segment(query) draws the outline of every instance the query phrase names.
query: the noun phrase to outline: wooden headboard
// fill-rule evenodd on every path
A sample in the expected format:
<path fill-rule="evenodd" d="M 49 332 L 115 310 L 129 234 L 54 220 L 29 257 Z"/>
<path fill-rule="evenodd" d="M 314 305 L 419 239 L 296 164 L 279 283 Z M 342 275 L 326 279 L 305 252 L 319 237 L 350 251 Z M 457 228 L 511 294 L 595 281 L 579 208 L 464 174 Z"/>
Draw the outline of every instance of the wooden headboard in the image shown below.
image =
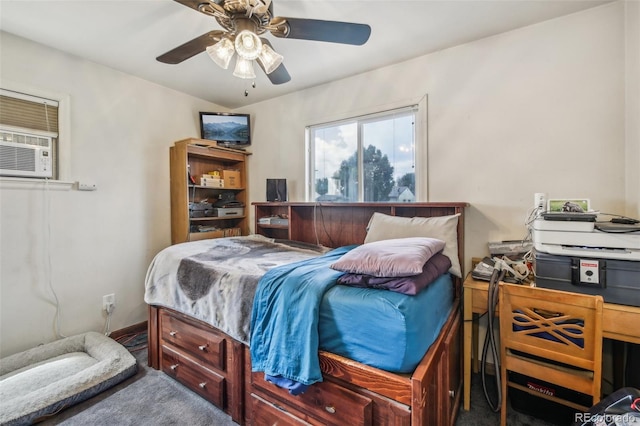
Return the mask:
<path fill-rule="evenodd" d="M 464 262 L 464 211 L 468 204 L 463 202 L 411 203 L 326 203 L 304 202 L 254 202 L 255 210 L 255 232 L 273 238 L 281 238 L 322 245 L 333 248 L 353 244 L 362 244 L 366 236 L 368 224 L 373 213 L 377 212 L 399 217 L 433 217 L 460 214 L 457 231 L 458 243 L 458 257 L 463 268 Z M 289 218 L 289 226 L 277 225 L 265 225 L 257 222 L 260 217 L 278 215 Z"/>

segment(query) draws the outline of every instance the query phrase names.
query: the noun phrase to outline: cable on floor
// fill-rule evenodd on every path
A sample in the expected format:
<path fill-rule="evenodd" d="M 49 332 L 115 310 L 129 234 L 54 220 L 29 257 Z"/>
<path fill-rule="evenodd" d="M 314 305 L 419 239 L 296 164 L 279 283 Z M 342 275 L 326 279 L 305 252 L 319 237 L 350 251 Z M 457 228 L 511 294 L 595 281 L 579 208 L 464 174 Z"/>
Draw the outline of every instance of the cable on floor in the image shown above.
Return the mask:
<path fill-rule="evenodd" d="M 488 317 L 487 331 L 484 341 L 481 360 L 481 375 L 484 394 L 487 401 L 491 409 L 495 412 L 500 411 L 502 402 L 500 363 L 499 351 L 496 343 L 493 324 L 495 317 L 495 313 L 498 303 L 498 296 L 499 282 L 502 281 L 506 273 L 506 269 L 500 269 L 496 268 L 493 272 L 489 283 L 487 309 Z M 489 351 L 492 355 L 495 368 L 495 379 L 497 390 L 497 401 L 493 401 L 487 388 L 487 375 L 486 368 Z"/>

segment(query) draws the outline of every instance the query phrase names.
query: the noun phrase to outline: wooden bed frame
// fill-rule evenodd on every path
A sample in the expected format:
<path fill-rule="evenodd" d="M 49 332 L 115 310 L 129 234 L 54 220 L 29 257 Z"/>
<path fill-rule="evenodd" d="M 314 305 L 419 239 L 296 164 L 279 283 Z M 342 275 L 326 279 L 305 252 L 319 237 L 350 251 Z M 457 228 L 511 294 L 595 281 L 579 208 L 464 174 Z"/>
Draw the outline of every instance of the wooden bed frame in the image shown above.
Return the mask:
<path fill-rule="evenodd" d="M 455 278 L 455 303 L 441 332 L 412 374 L 396 374 L 377 369 L 337 355 L 321 351 L 320 360 L 324 381 L 313 385 L 301 396 L 292 396 L 287 391 L 265 381 L 262 373 L 251 373 L 249 348 L 207 324 L 166 308 L 149 306 L 148 334 L 149 344 L 148 366 L 162 370 L 226 412 L 238 424 L 271 425 L 333 424 L 338 425 L 454 425 L 461 397 L 462 382 L 461 323 L 461 301 L 462 279 Z M 458 225 L 458 252 L 460 263 L 464 266 L 464 210 L 466 203 L 255 203 L 256 232 L 273 238 L 284 238 L 333 247 L 362 243 L 366 235 L 366 227 L 373 212 L 406 217 L 429 217 L 460 214 Z M 289 227 L 262 227 L 257 224 L 258 217 L 274 214 L 288 215 Z"/>

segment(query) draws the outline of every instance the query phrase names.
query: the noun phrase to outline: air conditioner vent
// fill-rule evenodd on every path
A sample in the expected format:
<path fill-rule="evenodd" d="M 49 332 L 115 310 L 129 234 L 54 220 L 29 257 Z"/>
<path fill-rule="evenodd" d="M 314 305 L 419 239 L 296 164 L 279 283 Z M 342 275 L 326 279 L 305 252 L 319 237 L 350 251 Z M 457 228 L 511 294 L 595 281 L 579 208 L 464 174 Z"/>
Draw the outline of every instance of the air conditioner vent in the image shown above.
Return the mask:
<path fill-rule="evenodd" d="M 29 148 L 17 147 L 2 145 L 0 145 L 0 169 L 16 171 L 25 170 L 35 170 L 35 158 L 36 150 Z"/>
<path fill-rule="evenodd" d="M 0 131 L 0 175 L 9 176 L 44 177 L 48 178 L 52 177 L 52 143 L 51 138 L 25 133 Z"/>
<path fill-rule="evenodd" d="M 4 132 L 0 132 L 0 141 L 12 142 L 17 144 L 21 144 L 33 146 L 48 147 L 50 146 L 50 138 L 34 135 L 23 134 L 17 133 Z"/>

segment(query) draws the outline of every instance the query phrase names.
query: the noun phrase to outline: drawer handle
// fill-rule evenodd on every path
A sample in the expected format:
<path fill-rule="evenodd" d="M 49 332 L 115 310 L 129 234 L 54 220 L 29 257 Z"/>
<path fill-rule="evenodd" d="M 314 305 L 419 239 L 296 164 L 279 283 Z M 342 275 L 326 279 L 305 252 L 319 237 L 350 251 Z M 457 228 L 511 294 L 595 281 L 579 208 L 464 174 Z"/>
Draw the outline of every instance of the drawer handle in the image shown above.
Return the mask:
<path fill-rule="evenodd" d="M 175 336 L 177 335 L 177 331 L 171 331 L 169 332 L 170 336 Z"/>
<path fill-rule="evenodd" d="M 201 382 L 203 383 L 199 383 L 199 387 L 203 389 L 206 387 L 206 382 Z"/>
<path fill-rule="evenodd" d="M 331 406 L 327 406 L 326 405 L 325 410 L 328 412 L 332 414 L 334 414 L 336 411 L 335 407 Z"/>
<path fill-rule="evenodd" d="M 205 351 L 208 345 L 204 344 L 206 345 L 202 345 L 198 346 L 198 349 L 202 351 Z"/>
<path fill-rule="evenodd" d="M 178 368 L 179 364 L 175 364 L 173 365 L 172 366 L 171 364 L 170 369 L 175 371 Z"/>

